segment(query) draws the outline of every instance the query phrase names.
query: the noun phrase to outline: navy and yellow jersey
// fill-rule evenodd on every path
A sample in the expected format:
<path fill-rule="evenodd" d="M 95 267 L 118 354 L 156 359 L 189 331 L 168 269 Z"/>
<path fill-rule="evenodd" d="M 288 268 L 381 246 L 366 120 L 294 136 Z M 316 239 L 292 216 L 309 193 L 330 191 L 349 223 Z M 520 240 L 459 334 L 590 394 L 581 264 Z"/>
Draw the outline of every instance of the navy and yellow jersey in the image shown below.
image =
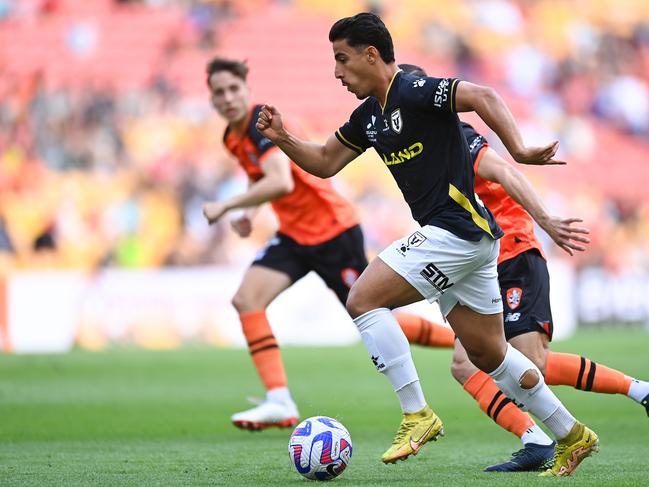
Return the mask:
<path fill-rule="evenodd" d="M 408 205 L 415 220 L 421 225 L 433 225 L 447 230 L 465 240 L 478 241 L 486 234 L 495 239 L 500 238 L 503 234 L 491 214 L 475 197 L 473 164 L 467 143 L 455 111 L 455 94 L 459 80 L 450 78 L 417 77 L 398 71 L 388 87 L 387 99 L 384 108 L 375 97 L 369 97 L 352 114 L 349 120 L 335 134 L 341 143 L 360 154 L 372 146 L 376 150 L 392 174 Z"/>

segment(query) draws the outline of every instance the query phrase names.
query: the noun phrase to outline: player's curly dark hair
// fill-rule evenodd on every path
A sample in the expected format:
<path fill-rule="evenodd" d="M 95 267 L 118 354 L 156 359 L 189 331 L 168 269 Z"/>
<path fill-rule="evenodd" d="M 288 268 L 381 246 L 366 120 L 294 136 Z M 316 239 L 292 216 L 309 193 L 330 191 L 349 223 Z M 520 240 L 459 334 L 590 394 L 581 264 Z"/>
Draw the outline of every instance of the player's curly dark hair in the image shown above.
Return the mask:
<path fill-rule="evenodd" d="M 350 47 L 361 47 L 374 46 L 378 51 L 382 60 L 386 63 L 391 63 L 395 62 L 393 42 L 390 33 L 380 17 L 372 13 L 360 13 L 352 17 L 348 17 L 341 19 L 334 23 L 329 32 L 329 41 L 333 42 L 337 40 L 346 40 Z"/>
<path fill-rule="evenodd" d="M 207 83 L 209 87 L 209 80 L 212 74 L 223 71 L 227 71 L 240 78 L 244 81 L 246 81 L 249 69 L 245 61 L 243 62 L 219 57 L 215 57 L 206 66 Z"/>

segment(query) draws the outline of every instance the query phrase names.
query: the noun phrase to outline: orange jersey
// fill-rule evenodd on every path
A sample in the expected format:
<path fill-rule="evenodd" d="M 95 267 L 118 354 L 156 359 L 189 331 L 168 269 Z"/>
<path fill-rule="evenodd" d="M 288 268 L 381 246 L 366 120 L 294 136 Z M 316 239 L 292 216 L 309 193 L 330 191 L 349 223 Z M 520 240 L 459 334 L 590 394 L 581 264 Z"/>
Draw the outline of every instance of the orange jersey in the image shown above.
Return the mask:
<path fill-rule="evenodd" d="M 279 232 L 291 238 L 301 245 L 317 245 L 333 238 L 359 223 L 357 215 L 351 204 L 334 190 L 330 181 L 316 177 L 303 170 L 292 161 L 290 161 L 292 175 L 294 182 L 294 188 L 292 192 L 270 202 L 279 222 Z M 256 123 L 261 106 L 257 105 L 250 110 L 247 132 L 241 137 L 228 127 L 225 132 L 224 141 L 226 148 L 235 156 L 250 179 L 255 182 L 264 176 L 262 165 L 264 158 L 280 149 L 256 130 Z"/>
<path fill-rule="evenodd" d="M 545 258 L 542 248 L 535 235 L 533 219 L 525 209 L 512 198 L 508 194 L 501 185 L 481 178 L 478 174 L 478 168 L 481 160 L 488 147 L 485 141 L 476 156 L 474 164 L 475 178 L 475 191 L 484 204 L 489 208 L 505 234 L 500 240 L 500 252 L 498 260 L 498 264 L 531 249 L 538 249 L 541 255 Z"/>

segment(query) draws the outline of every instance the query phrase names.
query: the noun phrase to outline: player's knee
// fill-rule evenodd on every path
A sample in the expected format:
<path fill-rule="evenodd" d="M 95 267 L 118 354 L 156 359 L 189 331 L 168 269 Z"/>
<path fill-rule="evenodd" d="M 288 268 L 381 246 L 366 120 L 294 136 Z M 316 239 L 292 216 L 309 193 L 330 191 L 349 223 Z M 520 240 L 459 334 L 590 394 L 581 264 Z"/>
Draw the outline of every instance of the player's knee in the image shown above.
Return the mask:
<path fill-rule="evenodd" d="M 353 320 L 354 319 L 372 309 L 368 308 L 362 297 L 362 295 L 353 285 L 346 300 L 346 307 L 347 311 Z"/>
<path fill-rule="evenodd" d="M 239 314 L 249 312 L 256 311 L 263 308 L 263 306 L 260 306 L 249 294 L 242 292 L 237 292 L 233 297 L 231 301 L 233 306 Z"/>
<path fill-rule="evenodd" d="M 541 372 L 543 374 L 545 373 L 546 359 L 546 355 L 545 351 L 539 351 L 536 353 L 532 353 L 527 356 Z"/>
<path fill-rule="evenodd" d="M 464 345 L 469 359 L 476 367 L 484 372 L 489 373 L 498 368 L 504 361 L 507 350 L 507 342 L 504 341 L 504 337 L 492 336 L 484 336 L 479 339 Z"/>
<path fill-rule="evenodd" d="M 547 354 L 546 354 L 541 358 L 540 358 L 538 362 L 534 361 L 535 364 L 539 369 L 542 375 L 545 376 L 546 371 L 547 359 Z"/>
<path fill-rule="evenodd" d="M 479 369 L 487 373 L 488 373 L 496 369 L 504 361 L 504 352 L 501 353 L 498 349 L 489 346 L 486 342 L 484 347 L 471 347 L 473 348 L 466 347 L 468 358 L 472 364 Z"/>
<path fill-rule="evenodd" d="M 486 354 L 482 353 L 473 353 L 467 352 L 469 356 L 469 360 L 479 369 L 485 372 L 489 372 L 493 369 L 497 368 L 497 364 L 494 368 L 492 362 Z"/>
<path fill-rule="evenodd" d="M 456 357 L 454 356 L 450 368 L 452 376 L 462 385 L 463 385 L 475 371 L 475 368 L 471 362 L 466 358 Z"/>
<path fill-rule="evenodd" d="M 544 376 L 546 368 L 547 360 L 547 356 L 549 349 L 549 345 L 547 341 L 547 336 L 544 336 L 545 342 L 532 353 L 529 357 L 532 362 L 536 365 Z"/>
<path fill-rule="evenodd" d="M 529 369 L 523 373 L 519 380 L 519 383 L 522 389 L 528 390 L 533 388 L 539 384 L 541 378 L 537 370 L 533 369 Z"/>
<path fill-rule="evenodd" d="M 365 313 L 364 308 L 359 302 L 352 299 L 350 294 L 350 298 L 347 299 L 346 306 L 346 310 L 353 320 L 354 319 L 361 315 Z"/>

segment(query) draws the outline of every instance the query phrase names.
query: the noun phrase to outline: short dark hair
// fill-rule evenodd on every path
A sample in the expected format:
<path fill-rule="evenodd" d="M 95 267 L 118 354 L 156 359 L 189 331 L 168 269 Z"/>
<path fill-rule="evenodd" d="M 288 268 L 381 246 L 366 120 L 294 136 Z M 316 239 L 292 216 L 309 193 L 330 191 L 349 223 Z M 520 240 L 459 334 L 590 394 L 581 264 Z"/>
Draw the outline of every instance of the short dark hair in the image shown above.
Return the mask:
<path fill-rule="evenodd" d="M 333 42 L 337 40 L 346 40 L 350 47 L 362 47 L 373 46 L 378 50 L 382 60 L 386 63 L 391 63 L 395 62 L 393 42 L 390 33 L 380 17 L 372 13 L 360 13 L 352 17 L 348 17 L 341 19 L 334 23 L 329 32 L 329 41 Z"/>
<path fill-rule="evenodd" d="M 249 69 L 245 61 L 243 62 L 219 57 L 215 57 L 206 65 L 207 83 L 209 87 L 209 83 L 210 77 L 215 73 L 223 71 L 227 71 L 245 81 L 246 81 Z"/>
<path fill-rule="evenodd" d="M 427 76 L 426 71 L 418 65 L 411 64 L 407 64 L 399 64 L 398 66 L 404 73 L 416 76 L 423 77 Z"/>

